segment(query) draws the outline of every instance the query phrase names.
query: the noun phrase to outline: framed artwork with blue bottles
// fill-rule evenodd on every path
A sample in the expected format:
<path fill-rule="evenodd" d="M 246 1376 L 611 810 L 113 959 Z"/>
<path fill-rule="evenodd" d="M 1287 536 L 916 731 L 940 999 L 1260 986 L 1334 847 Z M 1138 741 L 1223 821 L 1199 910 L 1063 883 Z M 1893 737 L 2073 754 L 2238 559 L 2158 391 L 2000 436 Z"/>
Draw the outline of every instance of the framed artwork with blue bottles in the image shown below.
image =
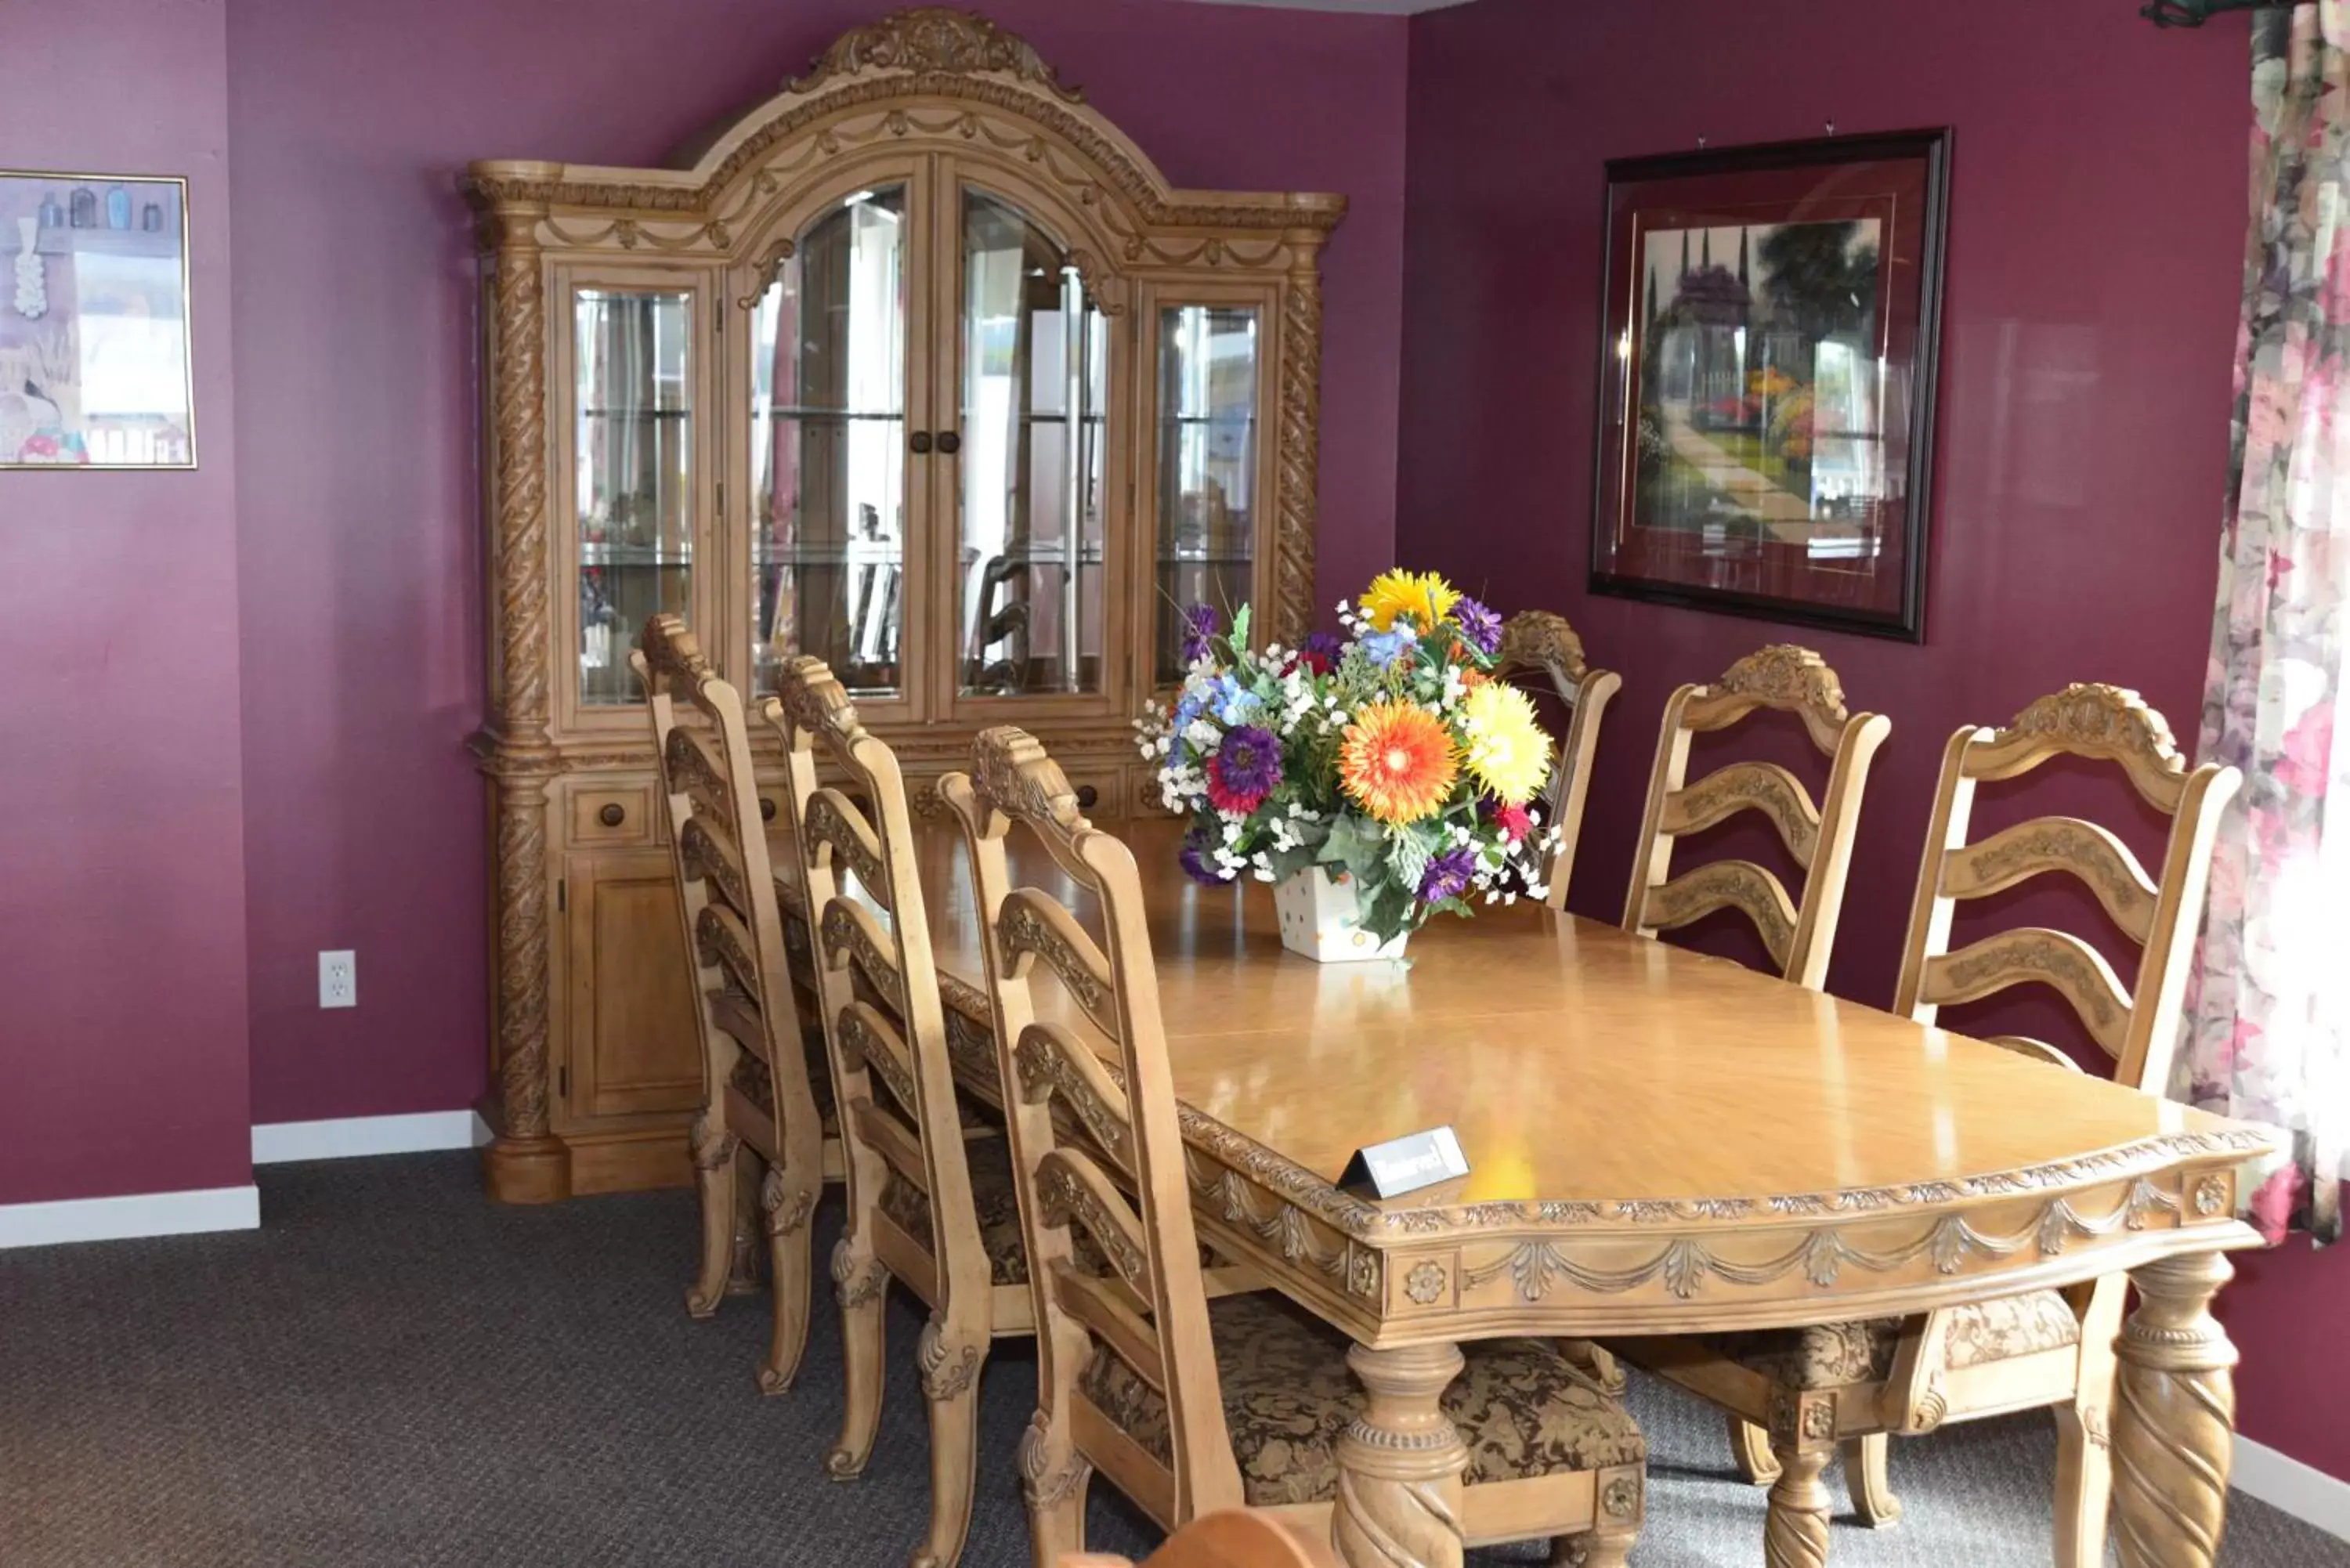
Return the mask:
<path fill-rule="evenodd" d="M 196 462 L 190 334 L 187 181 L 175 177 L 0 171 L 0 468 L 134 469 L 194 468 Z"/>

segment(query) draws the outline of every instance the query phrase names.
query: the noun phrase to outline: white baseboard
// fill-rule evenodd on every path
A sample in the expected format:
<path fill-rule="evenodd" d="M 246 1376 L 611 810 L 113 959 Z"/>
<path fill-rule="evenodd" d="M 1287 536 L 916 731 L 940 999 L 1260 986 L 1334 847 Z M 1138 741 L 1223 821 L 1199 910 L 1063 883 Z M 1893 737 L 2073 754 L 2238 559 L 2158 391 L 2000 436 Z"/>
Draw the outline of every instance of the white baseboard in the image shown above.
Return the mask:
<path fill-rule="evenodd" d="M 0 1250 L 57 1244 L 255 1229 L 261 1224 L 257 1187 L 248 1186 L 7 1205 L 0 1205 Z"/>
<path fill-rule="evenodd" d="M 2233 1487 L 2336 1537 L 2350 1541 L 2350 1480 L 2338 1479 L 2271 1448 L 2238 1435 L 2235 1444 L 2230 1482 Z"/>
<path fill-rule="evenodd" d="M 259 1125 L 252 1127 L 252 1161 L 255 1165 L 468 1148 L 489 1143 L 491 1131 L 476 1112 L 462 1110 Z"/>

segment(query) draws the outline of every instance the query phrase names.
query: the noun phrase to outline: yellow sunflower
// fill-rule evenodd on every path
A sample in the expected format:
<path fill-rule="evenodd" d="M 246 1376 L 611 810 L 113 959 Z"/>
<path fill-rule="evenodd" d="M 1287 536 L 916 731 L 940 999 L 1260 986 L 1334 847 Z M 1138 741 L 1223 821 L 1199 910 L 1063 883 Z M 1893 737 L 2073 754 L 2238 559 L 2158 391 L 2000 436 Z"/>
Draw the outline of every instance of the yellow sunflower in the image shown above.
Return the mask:
<path fill-rule="evenodd" d="M 1550 774 L 1551 742 L 1541 727 L 1533 702 L 1522 690 L 1501 681 L 1474 686 L 1462 699 L 1461 710 L 1466 742 L 1463 761 L 1470 774 L 1488 792 L 1507 805 L 1523 805 L 1541 788 Z"/>
<path fill-rule="evenodd" d="M 1416 574 L 1393 569 L 1375 578 L 1359 603 L 1374 631 L 1389 631 L 1399 616 L 1409 616 L 1417 630 L 1424 633 L 1436 628 L 1461 599 L 1461 593 L 1435 573 Z"/>
<path fill-rule="evenodd" d="M 1415 704 L 1392 701 L 1371 703 L 1360 710 L 1344 733 L 1339 759 L 1339 775 L 1346 792 L 1376 819 L 1394 826 L 1417 821 L 1442 808 L 1459 773 L 1452 738 L 1440 719 Z"/>

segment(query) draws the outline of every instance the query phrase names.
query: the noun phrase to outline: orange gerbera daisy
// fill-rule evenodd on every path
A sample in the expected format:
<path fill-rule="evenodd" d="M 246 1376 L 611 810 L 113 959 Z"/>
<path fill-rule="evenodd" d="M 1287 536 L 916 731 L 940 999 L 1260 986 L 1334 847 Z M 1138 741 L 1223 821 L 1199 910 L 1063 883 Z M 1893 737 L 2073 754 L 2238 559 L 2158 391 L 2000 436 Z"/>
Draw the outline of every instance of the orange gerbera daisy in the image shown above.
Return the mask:
<path fill-rule="evenodd" d="M 1415 822 L 1440 809 L 1457 778 L 1458 760 L 1452 737 L 1439 717 L 1409 702 L 1388 701 L 1364 706 L 1344 733 L 1339 758 L 1340 780 L 1347 794 L 1376 819 L 1393 825 Z"/>

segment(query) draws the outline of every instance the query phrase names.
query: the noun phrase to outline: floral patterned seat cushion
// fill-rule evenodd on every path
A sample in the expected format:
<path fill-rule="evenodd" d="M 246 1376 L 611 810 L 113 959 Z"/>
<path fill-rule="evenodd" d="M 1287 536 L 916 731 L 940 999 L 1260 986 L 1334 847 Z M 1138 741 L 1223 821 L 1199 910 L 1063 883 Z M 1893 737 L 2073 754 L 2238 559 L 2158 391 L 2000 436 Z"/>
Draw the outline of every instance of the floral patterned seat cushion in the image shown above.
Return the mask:
<path fill-rule="evenodd" d="M 1723 1355 L 1785 1386 L 1807 1390 L 1885 1380 L 1889 1376 L 1905 1319 L 1895 1317 L 1713 1336 L 1710 1342 Z M 2079 1344 L 2081 1325 L 2065 1299 L 2055 1291 L 2042 1291 L 1952 1308 L 1945 1364 L 1954 1371 Z"/>
<path fill-rule="evenodd" d="M 1270 1293 L 1226 1297 L 1210 1304 L 1227 1424 L 1249 1504 L 1265 1506 L 1327 1501 L 1336 1496 L 1336 1438 L 1362 1407 L 1363 1392 L 1345 1362 L 1347 1340 L 1290 1303 Z M 1472 1484 L 1644 1462 L 1645 1441 L 1628 1413 L 1545 1342 L 1494 1341 L 1465 1345 L 1466 1369 L 1444 1396 L 1443 1406 L 1470 1449 L 1466 1480 Z M 1173 1463 L 1169 1416 L 1163 1398 L 1107 1346 L 1099 1346 L 1079 1380 L 1079 1392 L 1162 1463 Z"/>
<path fill-rule="evenodd" d="M 816 1109 L 823 1137 L 830 1138 L 838 1137 L 837 1103 L 825 1044 L 820 1031 L 808 1031 L 803 1039 L 812 1096 Z M 730 1080 L 731 1086 L 763 1111 L 773 1104 L 773 1091 L 769 1065 L 755 1052 L 746 1049 L 739 1054 Z"/>
<path fill-rule="evenodd" d="M 1005 1139 L 998 1137 L 966 1141 L 965 1147 L 980 1236 L 989 1262 L 993 1284 L 1023 1285 L 1028 1281 L 1027 1262 Z M 928 1251 L 936 1251 L 928 1194 L 892 1170 L 879 1199 L 882 1211 Z M 1082 1238 L 1079 1246 L 1079 1266 L 1087 1266 Z"/>

